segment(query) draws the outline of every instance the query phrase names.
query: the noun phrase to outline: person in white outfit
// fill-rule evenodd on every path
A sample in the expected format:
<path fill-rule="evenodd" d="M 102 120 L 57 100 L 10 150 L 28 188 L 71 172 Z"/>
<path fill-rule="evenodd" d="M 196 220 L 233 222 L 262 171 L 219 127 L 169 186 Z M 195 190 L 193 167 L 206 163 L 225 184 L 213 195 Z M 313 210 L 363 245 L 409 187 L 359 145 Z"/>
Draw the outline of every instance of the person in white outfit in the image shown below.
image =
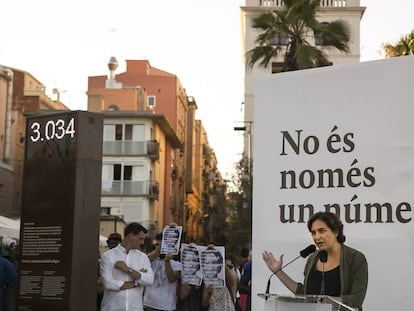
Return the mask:
<path fill-rule="evenodd" d="M 139 249 L 144 242 L 147 229 L 137 223 L 131 223 L 124 229 L 124 240 L 116 247 L 107 251 L 101 256 L 100 265 L 101 276 L 104 287 L 104 294 L 101 306 L 101 311 L 143 311 L 143 296 L 144 286 L 151 286 L 154 280 L 154 276 L 148 256 Z"/>

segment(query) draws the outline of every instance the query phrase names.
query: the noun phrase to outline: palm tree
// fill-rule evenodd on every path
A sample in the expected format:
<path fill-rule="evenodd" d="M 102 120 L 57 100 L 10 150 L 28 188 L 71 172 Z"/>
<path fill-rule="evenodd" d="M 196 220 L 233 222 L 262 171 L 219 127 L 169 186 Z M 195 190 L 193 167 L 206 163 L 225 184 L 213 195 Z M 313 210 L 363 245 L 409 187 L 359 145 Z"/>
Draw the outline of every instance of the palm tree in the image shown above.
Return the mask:
<path fill-rule="evenodd" d="M 276 56 L 284 54 L 283 68 L 282 71 L 289 71 L 322 66 L 330 65 L 327 55 L 320 49 L 310 44 L 309 39 L 314 37 L 319 45 L 333 47 L 344 52 L 349 52 L 350 31 L 346 23 L 342 20 L 338 20 L 328 23 L 322 23 L 316 20 L 316 12 L 319 6 L 320 0 L 284 0 L 284 7 L 279 10 L 270 11 L 253 18 L 253 27 L 262 31 L 257 37 L 255 41 L 256 47 L 247 52 L 247 66 L 251 69 L 258 61 L 261 66 L 266 67 Z"/>
<path fill-rule="evenodd" d="M 395 57 L 407 55 L 414 55 L 414 30 L 413 30 L 409 33 L 401 37 L 398 42 L 394 45 L 388 43 L 384 43 L 383 42 L 382 47 L 385 52 L 385 56 L 388 58 L 391 57 Z"/>

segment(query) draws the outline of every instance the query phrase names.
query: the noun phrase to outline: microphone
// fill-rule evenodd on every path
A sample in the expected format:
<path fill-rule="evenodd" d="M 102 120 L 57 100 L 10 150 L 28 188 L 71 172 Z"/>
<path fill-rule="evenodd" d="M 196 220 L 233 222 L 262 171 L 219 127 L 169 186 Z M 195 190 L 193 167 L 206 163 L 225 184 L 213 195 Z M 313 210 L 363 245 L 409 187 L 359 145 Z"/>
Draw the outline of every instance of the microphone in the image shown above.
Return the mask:
<path fill-rule="evenodd" d="M 319 259 L 322 263 L 326 263 L 327 261 L 327 259 L 328 255 L 326 250 L 321 250 L 319 253 Z"/>
<path fill-rule="evenodd" d="M 315 251 L 316 250 L 316 246 L 312 244 L 313 245 L 310 245 L 304 249 L 300 251 L 299 256 L 298 256 L 290 261 L 286 264 L 281 267 L 276 271 L 272 273 L 268 279 L 267 285 L 265 293 L 265 300 L 267 300 L 269 296 L 270 286 L 270 282 L 272 277 L 287 266 L 294 262 L 295 261 L 300 257 L 305 258 Z"/>
<path fill-rule="evenodd" d="M 327 261 L 328 255 L 326 250 L 321 250 L 319 253 L 319 260 L 321 261 L 322 265 L 322 275 L 321 286 L 320 295 L 324 295 L 325 293 L 325 284 L 324 269 L 324 265 Z"/>
<path fill-rule="evenodd" d="M 308 256 L 312 253 L 315 252 L 316 248 L 316 246 L 312 244 L 313 245 L 310 245 L 304 249 L 300 251 L 300 255 L 302 258 L 306 258 Z"/>

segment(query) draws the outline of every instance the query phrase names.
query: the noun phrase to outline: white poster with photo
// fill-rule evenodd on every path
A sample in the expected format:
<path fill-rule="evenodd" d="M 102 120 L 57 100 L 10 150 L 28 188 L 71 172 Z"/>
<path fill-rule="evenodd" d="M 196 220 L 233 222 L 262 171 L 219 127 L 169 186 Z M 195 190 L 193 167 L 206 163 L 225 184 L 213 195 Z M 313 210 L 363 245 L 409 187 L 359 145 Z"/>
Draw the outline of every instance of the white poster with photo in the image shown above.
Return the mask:
<path fill-rule="evenodd" d="M 253 159 L 254 170 L 253 209 L 253 243 L 252 310 L 264 310 L 264 300 L 257 297 L 257 293 L 264 293 L 270 273 L 262 259 L 263 250 L 271 251 L 277 258 L 284 253 L 284 264 L 298 256 L 300 250 L 314 243 L 305 223 L 311 214 L 325 210 L 337 213 L 344 224 L 345 244 L 357 249 L 365 254 L 368 262 L 369 276 L 368 287 L 363 310 L 412 310 L 412 281 L 414 277 L 414 231 L 413 209 L 414 169 L 414 110 L 413 89 L 414 55 L 396 58 L 350 65 L 343 65 L 270 75 L 258 77 L 255 84 L 254 148 Z M 301 258 L 284 269 L 296 282 L 303 282 L 303 272 L 306 259 Z M 291 294 L 276 277 L 272 277 L 270 293 Z"/>
<path fill-rule="evenodd" d="M 214 287 L 222 287 L 226 286 L 225 279 L 225 246 L 216 246 L 213 248 L 202 247 L 200 255 L 203 283 L 207 286 L 211 284 Z"/>
<path fill-rule="evenodd" d="M 200 286 L 202 282 L 202 276 L 200 256 L 202 248 L 196 245 L 181 243 L 181 265 L 182 263 L 181 277 L 182 283 L 193 285 Z"/>
<path fill-rule="evenodd" d="M 161 245 L 161 249 L 160 254 L 166 254 L 170 253 L 173 255 L 177 255 L 179 252 L 181 238 L 182 232 L 182 226 L 165 226 L 163 230 L 163 233 Z"/>

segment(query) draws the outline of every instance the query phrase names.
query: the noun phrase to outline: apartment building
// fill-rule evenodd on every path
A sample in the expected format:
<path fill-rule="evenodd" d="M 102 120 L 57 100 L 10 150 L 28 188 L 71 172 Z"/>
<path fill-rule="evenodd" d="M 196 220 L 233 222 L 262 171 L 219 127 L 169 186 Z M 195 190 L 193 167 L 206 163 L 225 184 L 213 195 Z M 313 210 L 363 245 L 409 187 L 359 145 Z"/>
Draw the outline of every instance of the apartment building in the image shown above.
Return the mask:
<path fill-rule="evenodd" d="M 173 150 L 179 148 L 181 144 L 166 119 L 164 115 L 138 111 L 104 111 L 104 130 L 103 153 L 102 182 L 102 197 L 101 206 L 103 215 L 122 215 L 126 222 L 136 221 L 153 230 L 157 231 L 158 225 L 162 226 L 172 221 L 169 211 L 169 198 L 171 194 L 171 185 L 166 166 L 172 162 Z"/>
<path fill-rule="evenodd" d="M 188 231 L 188 235 L 197 241 L 202 241 L 206 243 L 219 240 L 219 234 L 220 230 L 215 225 L 220 226 L 225 219 L 225 199 L 226 185 L 220 173 L 217 168 L 217 160 L 214 151 L 210 146 L 208 140 L 208 135 L 200 119 L 189 123 L 187 130 L 187 139 L 192 143 L 186 145 L 186 151 L 187 157 L 185 182 L 187 196 L 185 213 L 183 221 Z M 189 107 L 188 120 L 194 120 L 194 114 L 197 107 L 196 101 L 193 97 L 189 97 Z M 219 215 L 223 216 L 219 219 Z"/>
<path fill-rule="evenodd" d="M 192 236 L 205 243 L 224 241 L 223 228 L 226 218 L 226 183 L 217 168 L 217 159 L 213 149 L 209 147 L 207 132 L 200 120 L 196 120 L 194 125 L 193 134 L 192 173 L 191 184 L 192 191 L 187 194 L 188 212 L 187 225 Z"/>
<path fill-rule="evenodd" d="M 137 221 L 149 228 L 151 237 L 172 221 L 184 227 L 185 236 L 191 239 L 197 238 L 203 233 L 201 219 L 203 219 L 201 190 L 195 186 L 194 180 L 201 180 L 201 171 L 194 172 L 194 145 L 208 145 L 207 141 L 200 143 L 195 143 L 193 134 L 196 106 L 194 98 L 187 96 L 186 92 L 177 76 L 151 66 L 148 60 L 126 60 L 126 72 L 115 74 L 119 63 L 113 56 L 108 63 L 109 75 L 88 77 L 88 111 L 104 113 L 104 138 L 102 180 L 102 195 L 101 204 L 103 217 L 122 217 L 125 222 Z"/>

